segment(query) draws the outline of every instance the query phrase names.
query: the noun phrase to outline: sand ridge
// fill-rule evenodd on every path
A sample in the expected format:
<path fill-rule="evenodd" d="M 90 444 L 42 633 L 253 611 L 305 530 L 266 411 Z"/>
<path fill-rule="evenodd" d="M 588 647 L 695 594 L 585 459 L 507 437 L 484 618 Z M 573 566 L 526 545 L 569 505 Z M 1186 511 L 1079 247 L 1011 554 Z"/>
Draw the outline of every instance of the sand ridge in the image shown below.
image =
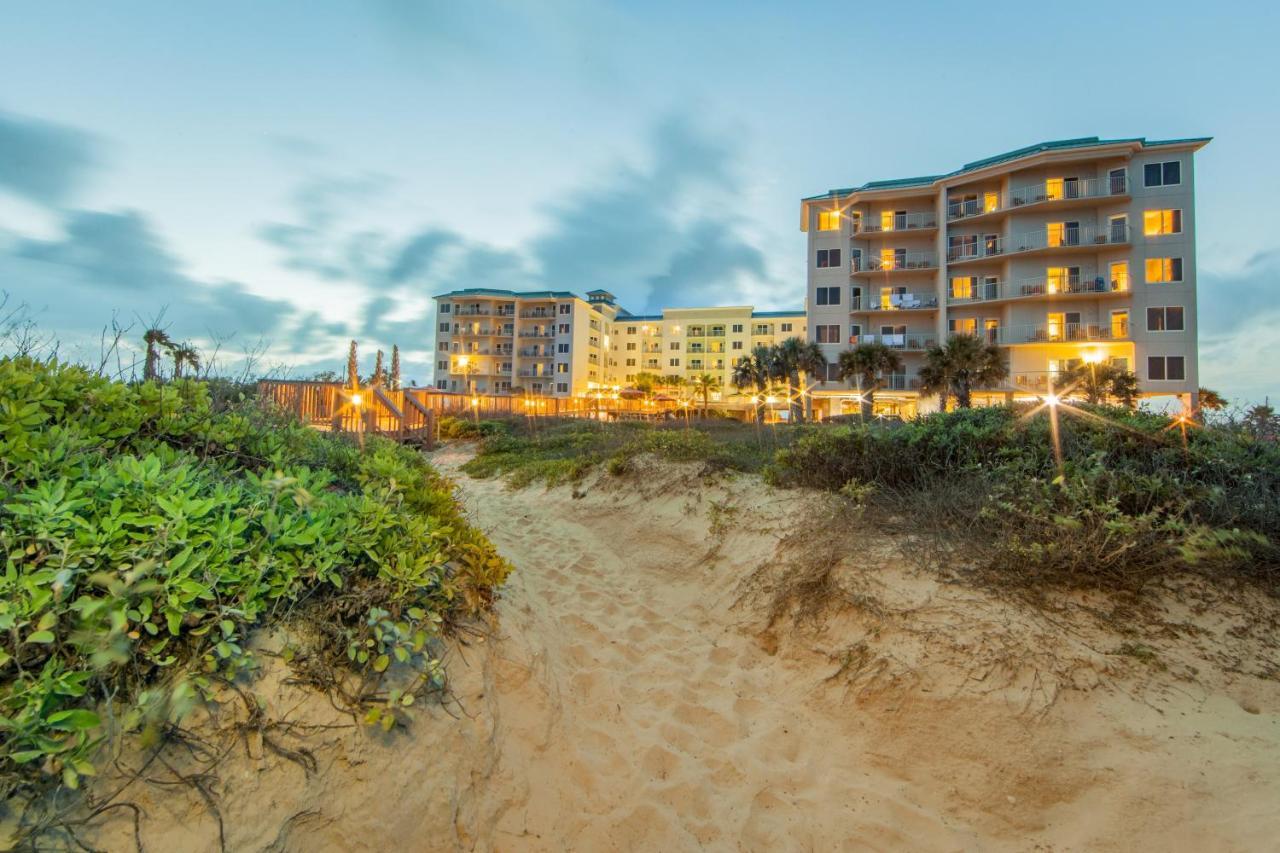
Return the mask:
<path fill-rule="evenodd" d="M 147 811 L 140 830 L 146 849 L 219 850 L 214 802 L 228 850 L 727 851 L 925 850 L 1262 850 L 1280 833 L 1280 694 L 1271 629 L 1228 602 L 1170 603 L 1165 638 L 1152 641 L 1155 664 L 1114 653 L 1120 638 L 1081 616 L 1100 604 L 1084 599 L 1058 612 L 1028 608 L 907 566 L 894 542 L 854 523 L 839 535 L 822 535 L 824 497 L 768 489 L 754 476 L 705 475 L 697 466 L 650 464 L 625 477 L 593 475 L 579 485 L 517 490 L 457 473 L 469 451 L 454 446 L 432 460 L 456 477 L 467 512 L 516 566 L 485 633 L 461 636 L 447 659 L 454 696 L 445 706 L 420 708 L 410 729 L 386 735 L 355 726 L 325 700 L 274 675 L 258 688 L 270 714 L 313 727 L 273 732 L 282 746 L 309 749 L 317 765 L 309 772 L 269 750 L 231 740 L 204 797 L 184 786 L 135 784 L 127 796 Z M 846 549 L 852 535 L 860 559 L 841 566 L 841 609 L 806 620 L 784 612 L 770 622 L 763 605 L 771 586 L 816 555 Z M 96 846 L 133 850 L 132 826 L 123 813 L 99 820 Z M 164 752 L 177 771 L 187 766 L 180 747 Z"/>

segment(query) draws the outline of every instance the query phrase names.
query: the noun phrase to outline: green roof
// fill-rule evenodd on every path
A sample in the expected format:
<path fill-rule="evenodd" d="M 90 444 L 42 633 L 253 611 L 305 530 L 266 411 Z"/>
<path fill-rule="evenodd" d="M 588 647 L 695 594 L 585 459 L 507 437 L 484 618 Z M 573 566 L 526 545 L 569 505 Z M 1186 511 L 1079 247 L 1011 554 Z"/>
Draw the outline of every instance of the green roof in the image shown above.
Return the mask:
<path fill-rule="evenodd" d="M 968 163 L 956 170 L 945 174 L 907 178 L 873 181 L 854 187 L 832 189 L 823 194 L 801 199 L 805 202 L 841 197 L 855 192 L 929 185 L 937 181 L 954 177 L 1001 163 L 1049 151 L 1130 143 L 1137 143 L 1144 147 L 1184 144 L 1207 144 L 1213 137 L 1204 137 L 1164 140 L 1148 140 L 1144 137 L 1103 140 L 1096 136 L 1043 142 Z"/>
<path fill-rule="evenodd" d="M 478 296 L 503 296 L 525 298 L 580 298 L 571 292 L 563 291 L 543 291 L 521 292 L 500 289 L 486 288 L 466 288 L 436 295 L 435 298 Z"/>
<path fill-rule="evenodd" d="M 788 310 L 784 311 L 753 311 L 751 316 L 754 318 L 773 318 L 796 317 L 801 317 L 805 316 L 805 311 L 801 310 Z"/>

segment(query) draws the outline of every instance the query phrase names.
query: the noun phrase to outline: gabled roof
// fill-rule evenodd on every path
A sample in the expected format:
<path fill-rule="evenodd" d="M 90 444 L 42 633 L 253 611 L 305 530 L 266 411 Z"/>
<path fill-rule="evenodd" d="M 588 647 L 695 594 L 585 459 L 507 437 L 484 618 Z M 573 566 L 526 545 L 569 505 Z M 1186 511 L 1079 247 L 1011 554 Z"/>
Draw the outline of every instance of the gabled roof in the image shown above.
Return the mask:
<path fill-rule="evenodd" d="M 917 186 L 926 187 L 934 183 L 1002 163 L 1053 151 L 1124 144 L 1135 144 L 1143 148 L 1173 145 L 1189 145 L 1202 146 L 1211 141 L 1212 137 L 1204 137 L 1162 140 L 1148 140 L 1144 137 L 1113 139 L 1103 140 L 1096 136 L 1043 142 L 967 163 L 952 172 L 936 175 L 896 179 L 872 181 L 853 187 L 832 189 L 823 194 L 801 199 L 805 202 L 836 198 L 864 191 L 905 188 Z"/>

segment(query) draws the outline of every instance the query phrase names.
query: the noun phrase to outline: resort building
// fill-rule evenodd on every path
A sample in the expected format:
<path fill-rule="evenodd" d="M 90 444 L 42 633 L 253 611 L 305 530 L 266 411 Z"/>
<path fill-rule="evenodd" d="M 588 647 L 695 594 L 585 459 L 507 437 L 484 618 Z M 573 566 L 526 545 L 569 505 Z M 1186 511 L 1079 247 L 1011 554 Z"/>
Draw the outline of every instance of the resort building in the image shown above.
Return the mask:
<path fill-rule="evenodd" d="M 586 396 L 597 390 L 629 387 L 641 373 L 690 378 L 706 373 L 717 377 L 725 394 L 732 394 L 731 377 L 734 364 L 759 344 L 771 345 L 790 337 L 807 338 L 807 324 L 805 311 L 758 312 L 747 306 L 666 309 L 660 314 L 634 315 L 617 305 L 614 295 L 601 289 L 588 292 L 585 299 L 567 291 L 520 292 L 479 288 L 458 290 L 436 296 L 437 318 L 435 386 L 443 390 L 504 395 L 516 389 L 528 394 L 559 397 Z"/>
<path fill-rule="evenodd" d="M 947 174 L 872 182 L 803 199 L 801 228 L 808 233 L 808 331 L 834 365 L 839 352 L 861 342 L 882 342 L 900 353 L 905 369 L 883 379 L 876 393 L 878 410 L 909 415 L 937 404 L 920 399 L 918 373 L 927 348 L 955 334 L 976 335 L 1002 348 L 1010 371 L 1007 381 L 974 397 L 1005 401 L 1047 394 L 1064 372 L 1081 363 L 1111 362 L 1135 373 L 1143 396 L 1177 396 L 1194 407 L 1198 387 L 1193 156 L 1209 139 L 1158 140 L 1089 138 L 1043 143 L 974 162 Z M 857 410 L 857 394 L 847 383 L 829 381 L 815 391 L 819 410 L 832 415 Z"/>

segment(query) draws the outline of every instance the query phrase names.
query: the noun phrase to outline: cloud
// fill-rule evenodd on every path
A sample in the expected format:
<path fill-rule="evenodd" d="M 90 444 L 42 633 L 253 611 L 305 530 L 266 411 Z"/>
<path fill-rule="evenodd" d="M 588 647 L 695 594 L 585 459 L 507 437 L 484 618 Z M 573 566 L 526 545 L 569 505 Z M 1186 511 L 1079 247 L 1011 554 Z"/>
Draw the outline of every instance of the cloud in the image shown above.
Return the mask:
<path fill-rule="evenodd" d="M 1209 332 L 1225 332 L 1237 329 L 1245 322 L 1263 313 L 1280 313 L 1280 305 L 1275 301 L 1280 292 L 1280 249 L 1271 249 L 1256 254 L 1248 260 L 1242 269 L 1227 274 L 1200 270 L 1198 291 L 1205 297 L 1198 304 L 1200 327 Z"/>
<path fill-rule="evenodd" d="M 1280 359 L 1280 311 L 1275 298 L 1280 289 L 1280 248 L 1257 253 L 1238 271 L 1222 273 L 1201 270 L 1198 275 L 1201 384 L 1221 391 L 1230 398 L 1241 403 L 1280 397 L 1280 382 L 1274 366 Z"/>
<path fill-rule="evenodd" d="M 94 140 L 88 135 L 75 129 L 31 119 L 0 113 L 0 190 L 6 190 L 28 201 L 47 207 L 54 207 L 69 201 L 81 187 L 96 161 Z"/>
<path fill-rule="evenodd" d="M 257 296 L 240 283 L 231 281 L 210 282 L 192 278 L 141 215 L 133 211 L 111 212 L 74 210 L 66 213 L 61 237 L 50 240 L 18 239 L 0 259 L 0 285 L 14 301 L 26 303 L 39 326 L 69 340 L 91 340 L 117 316 L 123 324 L 144 324 L 162 313 L 178 337 L 225 338 L 236 334 L 243 341 L 279 333 L 295 310 L 290 303 Z"/>

